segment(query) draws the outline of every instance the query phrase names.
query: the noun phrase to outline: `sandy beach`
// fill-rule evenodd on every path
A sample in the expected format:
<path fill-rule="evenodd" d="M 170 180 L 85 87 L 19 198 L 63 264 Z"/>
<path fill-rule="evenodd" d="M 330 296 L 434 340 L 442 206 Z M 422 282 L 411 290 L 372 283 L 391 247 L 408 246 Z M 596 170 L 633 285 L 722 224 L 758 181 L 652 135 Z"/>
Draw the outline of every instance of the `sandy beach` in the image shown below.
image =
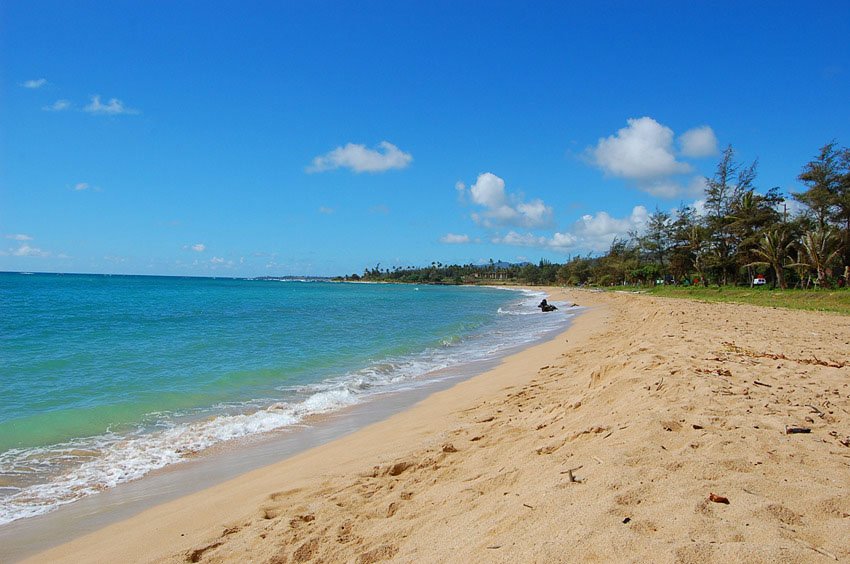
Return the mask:
<path fill-rule="evenodd" d="M 850 322 L 840 315 L 655 298 L 636 294 L 549 289 L 552 299 L 572 301 L 588 308 L 563 335 L 509 357 L 497 368 L 433 395 L 411 409 L 338 440 L 200 492 L 160 505 L 29 559 L 34 562 L 561 562 L 584 561 L 684 562 L 850 562 Z"/>

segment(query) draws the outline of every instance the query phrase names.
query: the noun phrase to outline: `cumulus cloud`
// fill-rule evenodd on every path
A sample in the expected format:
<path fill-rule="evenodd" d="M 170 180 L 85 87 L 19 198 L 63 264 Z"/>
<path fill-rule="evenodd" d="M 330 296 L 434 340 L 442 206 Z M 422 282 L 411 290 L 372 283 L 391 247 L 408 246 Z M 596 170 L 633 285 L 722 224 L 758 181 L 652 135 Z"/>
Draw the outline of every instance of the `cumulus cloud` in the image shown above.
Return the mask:
<path fill-rule="evenodd" d="M 509 194 L 505 188 L 505 180 L 492 173 L 486 172 L 479 175 L 476 181 L 468 190 L 468 195 L 472 203 L 485 209 L 481 211 L 472 213 L 471 217 L 475 222 L 488 228 L 500 225 L 509 225 L 528 228 L 543 227 L 551 223 L 553 214 L 552 208 L 539 199 L 524 201 L 521 195 Z M 466 193 L 466 187 L 461 183 L 457 183 L 456 190 L 463 189 Z"/>
<path fill-rule="evenodd" d="M 649 215 L 647 209 L 642 206 L 636 206 L 628 217 L 620 218 L 615 218 L 603 211 L 585 215 L 575 222 L 567 232 L 556 232 L 550 237 L 514 231 L 510 231 L 503 236 L 497 236 L 492 239 L 492 243 L 516 246 L 544 248 L 559 252 L 565 252 L 577 250 L 588 250 L 598 252 L 607 250 L 616 237 L 626 237 L 629 232 L 641 229 L 645 224 Z"/>
<path fill-rule="evenodd" d="M 503 236 L 497 236 L 492 239 L 492 243 L 517 246 L 536 247 L 544 247 L 548 246 L 548 239 L 542 236 L 538 236 L 532 233 L 519 233 L 512 230 Z"/>
<path fill-rule="evenodd" d="M 55 112 L 67 110 L 71 108 L 71 101 L 64 99 L 60 99 L 50 105 L 44 106 L 42 108 L 43 111 L 50 111 Z"/>
<path fill-rule="evenodd" d="M 306 169 L 308 173 L 322 172 L 339 168 L 347 168 L 357 173 L 366 172 L 382 172 L 392 169 L 404 169 L 412 162 L 413 158 L 411 154 L 402 151 L 396 146 L 386 141 L 382 141 L 375 150 L 360 144 L 349 143 L 342 147 L 338 147 L 328 153 L 315 157 L 310 166 Z"/>
<path fill-rule="evenodd" d="M 470 242 L 470 237 L 465 234 L 458 234 L 448 233 L 440 238 L 440 242 L 447 244 L 465 244 Z"/>
<path fill-rule="evenodd" d="M 674 131 L 649 117 L 627 119 L 628 126 L 621 129 L 614 135 L 600 139 L 595 147 L 590 147 L 584 152 L 589 161 L 602 170 L 606 175 L 619 177 L 632 181 L 637 188 L 656 197 L 669 199 L 695 196 L 701 193 L 701 176 L 683 180 L 680 176 L 693 172 L 692 165 L 677 159 L 677 154 L 674 149 Z M 705 125 L 688 130 L 677 138 L 680 156 L 696 158 L 717 154 L 717 139 L 711 127 Z"/>
<path fill-rule="evenodd" d="M 206 250 L 206 248 L 205 244 L 201 243 L 196 243 L 190 247 L 192 251 L 198 252 L 202 252 Z"/>
<path fill-rule="evenodd" d="M 3 238 L 10 239 L 17 241 L 30 241 L 34 238 L 30 236 L 25 234 L 6 234 Z"/>
<path fill-rule="evenodd" d="M 49 82 L 44 78 L 40 78 L 38 79 L 34 79 L 28 80 L 20 84 L 22 87 L 30 89 L 38 89 L 46 85 Z"/>
<path fill-rule="evenodd" d="M 718 141 L 711 127 L 707 125 L 691 129 L 679 136 L 678 140 L 681 154 L 688 157 L 692 157 L 696 158 L 712 156 L 718 154 Z"/>
<path fill-rule="evenodd" d="M 490 208 L 498 208 L 505 204 L 506 199 L 505 184 L 504 180 L 492 173 L 487 172 L 479 175 L 476 182 L 470 189 L 472 201 L 483 206 Z"/>
<path fill-rule="evenodd" d="M 126 107 L 122 101 L 116 98 L 111 98 L 106 104 L 102 103 L 100 95 L 95 95 L 91 97 L 91 102 L 83 110 L 86 112 L 97 115 L 135 115 L 140 113 L 138 110 Z"/>
<path fill-rule="evenodd" d="M 629 118 L 627 127 L 621 129 L 614 135 L 600 139 L 591 152 L 592 161 L 607 174 L 624 178 L 643 180 L 690 172 L 692 168 L 689 164 L 677 161 L 673 149 L 674 133 L 670 128 L 662 125 L 650 117 Z"/>
<path fill-rule="evenodd" d="M 584 215 L 573 225 L 572 232 L 582 244 L 582 247 L 595 251 L 603 251 L 607 249 L 616 237 L 625 237 L 630 231 L 639 230 L 646 224 L 649 214 L 645 206 L 635 206 L 629 216 L 622 218 L 614 218 L 606 212 L 602 211 L 592 215 Z"/>
<path fill-rule="evenodd" d="M 214 256 L 214 257 L 211 258 L 210 261 L 212 264 L 222 264 L 226 261 L 223 258 Z"/>

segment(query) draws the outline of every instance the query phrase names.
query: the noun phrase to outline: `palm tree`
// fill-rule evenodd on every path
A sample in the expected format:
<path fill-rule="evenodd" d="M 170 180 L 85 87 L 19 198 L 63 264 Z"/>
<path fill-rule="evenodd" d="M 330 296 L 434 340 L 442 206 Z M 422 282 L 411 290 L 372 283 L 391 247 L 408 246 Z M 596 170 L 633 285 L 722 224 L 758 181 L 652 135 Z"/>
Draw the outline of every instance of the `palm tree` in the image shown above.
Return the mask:
<path fill-rule="evenodd" d="M 804 259 L 800 261 L 801 266 L 806 266 L 816 271 L 819 286 L 823 287 L 826 280 L 826 267 L 840 255 L 841 247 L 837 232 L 832 228 L 805 231 L 800 242 L 800 248 Z"/>
<path fill-rule="evenodd" d="M 754 265 L 767 265 L 774 269 L 775 274 L 774 289 L 778 282 L 781 289 L 786 289 L 786 284 L 784 274 L 785 263 L 789 252 L 793 244 L 789 231 L 784 225 L 779 225 L 767 230 L 763 235 L 753 252 L 764 260 L 751 262 Z"/>

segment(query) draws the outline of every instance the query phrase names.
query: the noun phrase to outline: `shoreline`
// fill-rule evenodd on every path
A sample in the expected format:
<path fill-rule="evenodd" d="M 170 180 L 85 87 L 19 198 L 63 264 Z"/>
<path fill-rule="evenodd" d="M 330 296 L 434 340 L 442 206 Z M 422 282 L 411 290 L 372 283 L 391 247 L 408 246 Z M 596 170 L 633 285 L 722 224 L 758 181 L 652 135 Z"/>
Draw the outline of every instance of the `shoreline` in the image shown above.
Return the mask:
<path fill-rule="evenodd" d="M 203 491 L 157 507 L 36 556 L 31 561 L 299 562 L 320 561 L 526 561 L 774 562 L 783 561 L 829 562 L 850 559 L 850 445 L 850 327 L 817 313 L 630 295 L 551 289 L 553 299 L 575 301 L 588 308 L 558 337 L 509 357 L 492 370 L 432 395 L 408 410 L 342 438 Z M 788 426 L 808 429 L 807 433 L 787 433 Z"/>
<path fill-rule="evenodd" d="M 380 393 L 364 401 L 333 412 L 314 415 L 299 424 L 259 436 L 239 438 L 234 445 L 220 444 L 184 461 L 155 470 L 145 476 L 61 506 L 48 513 L 4 524 L 0 529 L 0 558 L 18 560 L 45 551 L 126 519 L 148 509 L 214 486 L 252 471 L 284 461 L 304 451 L 338 439 L 408 409 L 431 395 L 486 372 L 507 357 L 551 339 L 564 330 L 557 329 L 521 345 L 511 345 L 491 358 L 471 360 L 458 366 L 436 370 L 412 386 Z M 500 288 L 514 292 L 528 291 L 546 293 L 544 288 Z M 575 319 L 576 313 L 568 314 L 566 328 Z"/>

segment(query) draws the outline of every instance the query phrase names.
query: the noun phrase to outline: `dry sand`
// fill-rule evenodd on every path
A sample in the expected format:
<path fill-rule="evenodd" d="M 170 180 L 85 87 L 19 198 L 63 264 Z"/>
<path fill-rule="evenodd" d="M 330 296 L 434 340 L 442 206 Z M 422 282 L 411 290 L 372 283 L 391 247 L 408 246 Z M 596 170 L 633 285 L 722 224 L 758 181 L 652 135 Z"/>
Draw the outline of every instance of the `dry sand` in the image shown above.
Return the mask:
<path fill-rule="evenodd" d="M 554 289 L 551 296 L 591 306 L 564 335 L 507 359 L 499 368 L 434 395 L 408 411 L 339 440 L 201 492 L 165 504 L 34 557 L 34 561 L 109 562 L 151 561 L 248 562 L 557 562 L 590 561 L 691 562 L 850 562 L 850 319 L 837 315 Z M 785 434 L 786 426 L 809 428 L 812 432 Z M 728 499 L 728 504 L 709 500 L 711 493 Z"/>

